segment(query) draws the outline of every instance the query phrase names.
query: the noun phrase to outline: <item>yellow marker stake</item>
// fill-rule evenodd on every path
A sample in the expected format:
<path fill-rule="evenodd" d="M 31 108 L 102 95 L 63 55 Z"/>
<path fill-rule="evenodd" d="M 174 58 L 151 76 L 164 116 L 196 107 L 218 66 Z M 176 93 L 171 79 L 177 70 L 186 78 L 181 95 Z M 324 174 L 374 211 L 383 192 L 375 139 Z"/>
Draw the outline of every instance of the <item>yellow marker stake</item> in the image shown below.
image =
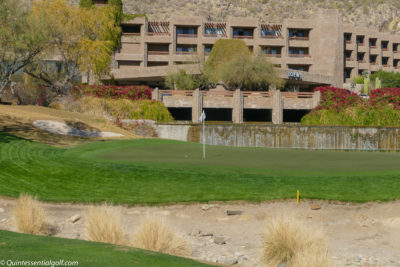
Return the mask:
<path fill-rule="evenodd" d="M 299 198 L 300 194 L 299 196 L 299 190 L 297 190 L 297 205 L 299 205 Z"/>

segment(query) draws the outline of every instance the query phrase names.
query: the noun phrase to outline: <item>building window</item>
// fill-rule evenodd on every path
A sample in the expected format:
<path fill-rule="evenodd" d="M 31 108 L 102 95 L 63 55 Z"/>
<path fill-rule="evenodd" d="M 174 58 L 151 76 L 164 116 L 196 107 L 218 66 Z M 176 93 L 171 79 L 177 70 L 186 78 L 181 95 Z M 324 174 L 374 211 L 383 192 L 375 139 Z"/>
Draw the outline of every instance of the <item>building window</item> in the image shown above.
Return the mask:
<path fill-rule="evenodd" d="M 169 35 L 169 22 L 163 21 L 149 21 L 148 24 L 148 31 L 147 35 L 153 36 L 154 35 Z"/>
<path fill-rule="evenodd" d="M 169 44 L 148 44 L 148 55 L 168 55 L 169 53 Z"/>
<path fill-rule="evenodd" d="M 261 38 L 282 38 L 282 25 L 274 25 L 262 24 L 260 34 Z"/>
<path fill-rule="evenodd" d="M 352 33 L 345 33 L 344 35 L 344 39 L 347 44 L 350 44 L 351 43 Z"/>
<path fill-rule="evenodd" d="M 375 38 L 370 38 L 369 41 L 369 47 L 372 48 L 377 48 L 377 39 Z"/>
<path fill-rule="evenodd" d="M 176 32 L 178 37 L 197 37 L 197 28 L 195 27 L 177 27 Z"/>
<path fill-rule="evenodd" d="M 211 53 L 213 46 L 214 45 L 205 45 L 204 50 L 205 55 L 209 55 Z"/>
<path fill-rule="evenodd" d="M 357 61 L 360 63 L 365 63 L 365 61 L 364 57 L 365 53 L 357 53 Z"/>
<path fill-rule="evenodd" d="M 400 52 L 399 49 L 399 44 L 398 43 L 394 43 L 393 46 L 393 52 L 398 53 L 396 52 Z"/>
<path fill-rule="evenodd" d="M 382 57 L 382 65 L 386 67 L 390 66 L 389 65 L 389 57 Z"/>
<path fill-rule="evenodd" d="M 262 48 L 261 46 L 261 54 L 272 57 L 281 57 L 281 55 L 282 47 L 267 46 L 263 46 Z"/>
<path fill-rule="evenodd" d="M 383 51 L 388 51 L 389 43 L 389 41 L 383 41 L 382 40 L 381 45 Z"/>
<path fill-rule="evenodd" d="M 293 70 L 308 72 L 309 70 L 309 65 L 288 65 L 288 69 Z"/>
<path fill-rule="evenodd" d="M 195 54 L 197 51 L 197 47 L 194 45 L 178 45 L 176 48 L 176 54 L 190 54 L 188 55 Z"/>
<path fill-rule="evenodd" d="M 351 61 L 352 60 L 351 55 L 352 57 L 352 51 L 350 51 L 346 50 L 345 53 L 345 60 L 347 61 Z"/>
<path fill-rule="evenodd" d="M 226 24 L 224 23 L 205 23 L 204 36 L 209 37 L 226 37 Z"/>
<path fill-rule="evenodd" d="M 122 34 L 125 35 L 140 36 L 141 30 L 141 25 L 123 24 L 121 24 Z"/>
<path fill-rule="evenodd" d="M 233 31 L 233 38 L 238 39 L 253 39 L 253 35 L 254 29 L 250 28 L 234 28 Z"/>
<path fill-rule="evenodd" d="M 370 64 L 374 65 L 377 64 L 377 55 L 370 55 L 370 61 L 369 59 Z"/>
<path fill-rule="evenodd" d="M 358 46 L 363 46 L 364 44 L 364 36 L 357 36 L 356 38 L 356 42 Z"/>
<path fill-rule="evenodd" d="M 289 57 L 309 57 L 309 49 L 307 48 L 289 48 Z"/>
<path fill-rule="evenodd" d="M 289 29 L 289 38 L 293 40 L 309 40 L 309 34 L 310 30 L 302 29 Z"/>

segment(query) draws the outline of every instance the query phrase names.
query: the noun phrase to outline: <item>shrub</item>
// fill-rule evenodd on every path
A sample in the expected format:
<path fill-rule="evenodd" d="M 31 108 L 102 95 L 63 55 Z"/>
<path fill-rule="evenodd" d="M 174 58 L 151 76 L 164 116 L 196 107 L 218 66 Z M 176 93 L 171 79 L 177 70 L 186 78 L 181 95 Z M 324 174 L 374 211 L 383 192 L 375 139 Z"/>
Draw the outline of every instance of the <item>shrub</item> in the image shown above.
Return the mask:
<path fill-rule="evenodd" d="M 370 79 L 374 81 L 377 77 L 378 78 L 382 81 L 382 87 L 391 87 L 395 88 L 396 87 L 400 87 L 400 73 L 391 72 L 387 72 L 382 70 L 380 70 L 370 75 Z"/>
<path fill-rule="evenodd" d="M 94 97 L 83 97 L 73 102 L 69 102 L 60 107 L 69 111 L 78 112 L 103 117 L 110 120 L 121 119 L 138 119 L 151 120 L 163 122 L 171 122 L 173 119 L 167 108 L 161 102 L 150 100 L 143 100 L 133 101 L 126 99 L 106 99 Z"/>
<path fill-rule="evenodd" d="M 93 96 L 101 98 L 114 99 L 123 99 L 138 100 L 151 99 L 151 91 L 150 87 L 146 86 L 126 86 L 104 85 L 83 85 L 79 87 L 85 96 Z"/>
<path fill-rule="evenodd" d="M 329 257 L 328 259 L 326 242 L 322 231 L 308 226 L 303 223 L 296 220 L 283 217 L 279 217 L 272 220 L 267 224 L 267 230 L 263 237 L 263 261 L 273 266 L 276 266 L 282 263 L 286 263 L 288 267 L 301 267 L 300 263 L 309 260 L 315 263 L 323 263 L 326 265 L 316 265 L 312 264 L 307 266 L 320 267 L 328 267 Z M 313 259 L 306 259 L 303 257 L 310 257 L 310 255 L 315 258 L 315 262 Z"/>
<path fill-rule="evenodd" d="M 168 88 L 172 89 L 185 90 L 194 90 L 198 88 L 206 88 L 209 84 L 207 77 L 206 78 L 204 74 L 196 75 L 191 75 L 187 74 L 185 70 L 182 69 L 178 71 L 179 72 L 169 74 L 165 79 L 165 84 Z"/>
<path fill-rule="evenodd" d="M 283 79 L 279 76 L 278 71 L 274 67 L 274 65 L 265 58 L 261 57 L 252 58 L 247 56 L 245 57 L 238 57 L 224 64 L 223 70 L 221 72 L 221 79 L 230 89 L 255 90 L 268 90 L 268 86 L 271 84 L 275 84 L 277 88 L 282 88 L 285 83 Z"/>
<path fill-rule="evenodd" d="M 364 84 L 364 77 L 360 75 L 356 76 L 353 80 L 354 83 L 359 84 Z"/>
<path fill-rule="evenodd" d="M 128 243 L 124 226 L 122 218 L 122 212 L 120 207 L 115 207 L 105 204 L 98 206 L 92 206 L 89 211 L 85 220 L 85 225 L 87 230 L 88 240 L 93 241 L 99 242 L 110 243 L 120 245 L 127 245 Z"/>
<path fill-rule="evenodd" d="M 89 8 L 93 6 L 94 5 L 93 0 L 80 0 L 79 5 L 80 7 L 85 8 Z"/>
<path fill-rule="evenodd" d="M 362 102 L 361 97 L 356 94 L 345 89 L 338 88 L 326 86 L 327 87 L 318 87 L 313 90 L 321 92 L 321 98 L 319 106 L 315 109 L 319 110 L 321 109 L 332 110 L 336 110 L 337 112 L 346 108 L 353 106 Z"/>
<path fill-rule="evenodd" d="M 400 88 L 380 88 L 371 91 L 369 97 L 369 101 L 372 106 L 377 107 L 388 105 L 392 105 L 394 109 L 399 110 L 400 110 Z"/>
<path fill-rule="evenodd" d="M 189 249 L 187 244 L 185 240 L 170 229 L 165 222 L 165 221 L 160 218 L 152 217 L 148 217 L 143 220 L 140 226 L 138 231 L 134 234 L 133 239 L 134 242 L 133 245 L 140 248 L 159 252 L 173 255 L 182 256 L 186 256 L 190 254 Z"/>
<path fill-rule="evenodd" d="M 23 233 L 31 234 L 35 234 L 44 233 L 46 230 L 46 226 L 48 225 L 45 211 L 42 207 L 39 201 L 31 196 L 26 194 L 21 194 L 18 199 L 13 213 L 15 222 L 18 230 Z"/>

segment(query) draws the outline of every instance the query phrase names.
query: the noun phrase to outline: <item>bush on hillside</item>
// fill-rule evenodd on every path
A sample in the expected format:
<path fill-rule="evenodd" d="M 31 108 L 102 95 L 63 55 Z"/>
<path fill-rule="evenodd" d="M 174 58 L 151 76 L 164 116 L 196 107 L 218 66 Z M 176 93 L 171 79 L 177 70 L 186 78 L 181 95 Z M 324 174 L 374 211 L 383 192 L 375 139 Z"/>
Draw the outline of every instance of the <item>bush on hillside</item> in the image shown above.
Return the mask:
<path fill-rule="evenodd" d="M 89 8 L 93 6 L 94 4 L 93 0 L 80 0 L 79 5 L 80 7 L 85 8 Z"/>
<path fill-rule="evenodd" d="M 103 85 L 83 85 L 79 87 L 85 96 L 93 96 L 101 98 L 114 99 L 119 99 L 140 100 L 151 99 L 151 90 L 149 86 L 137 86 L 133 85 L 129 86 L 104 85 Z"/>
<path fill-rule="evenodd" d="M 318 107 L 302 118 L 301 123 L 309 125 L 334 125 L 357 126 L 400 126 L 400 88 L 386 88 L 376 89 L 371 91 L 369 100 L 365 100 L 355 94 L 344 89 L 329 87 L 319 87 L 314 89 L 321 92 L 321 101 Z"/>
<path fill-rule="evenodd" d="M 141 119 L 148 120 L 152 120 L 162 122 L 168 122 L 173 121 L 173 119 L 167 108 L 161 102 L 150 100 L 140 100 L 132 101 L 128 99 L 108 99 L 96 97 L 82 97 L 82 98 L 60 104 L 57 102 L 51 104 L 50 107 L 88 114 L 91 115 L 103 117 L 109 120 L 124 119 L 130 119 L 137 120 Z"/>
<path fill-rule="evenodd" d="M 400 73 L 396 72 L 389 72 L 381 70 L 380 70 L 370 75 L 370 79 L 373 81 L 375 81 L 377 77 L 378 78 L 382 81 L 382 87 L 386 88 L 389 87 L 393 88 L 400 87 Z"/>
<path fill-rule="evenodd" d="M 207 88 L 210 84 L 207 77 L 203 74 L 197 75 L 192 75 L 188 74 L 185 70 L 182 69 L 178 71 L 179 72 L 169 74 L 165 79 L 165 86 L 171 89 L 184 90 L 194 90 L 198 88 Z"/>
<path fill-rule="evenodd" d="M 354 83 L 359 84 L 364 84 L 364 77 L 361 75 L 357 75 L 359 76 L 356 76 L 353 80 Z"/>

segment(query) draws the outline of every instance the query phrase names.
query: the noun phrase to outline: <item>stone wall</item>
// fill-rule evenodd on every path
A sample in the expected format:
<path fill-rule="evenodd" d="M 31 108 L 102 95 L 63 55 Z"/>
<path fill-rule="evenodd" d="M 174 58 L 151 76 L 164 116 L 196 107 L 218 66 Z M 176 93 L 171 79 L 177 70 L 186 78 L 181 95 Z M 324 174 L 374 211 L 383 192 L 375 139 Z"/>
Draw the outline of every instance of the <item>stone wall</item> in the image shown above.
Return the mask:
<path fill-rule="evenodd" d="M 249 147 L 290 148 L 315 149 L 350 150 L 385 150 L 396 151 L 400 150 L 400 128 L 384 128 L 350 127 L 314 126 L 280 125 L 222 124 L 217 125 L 206 125 L 205 136 L 206 134 L 206 144 Z M 195 124 L 158 124 L 155 126 L 158 137 L 162 138 L 193 142 L 200 142 L 202 139 L 202 130 L 201 125 Z"/>

